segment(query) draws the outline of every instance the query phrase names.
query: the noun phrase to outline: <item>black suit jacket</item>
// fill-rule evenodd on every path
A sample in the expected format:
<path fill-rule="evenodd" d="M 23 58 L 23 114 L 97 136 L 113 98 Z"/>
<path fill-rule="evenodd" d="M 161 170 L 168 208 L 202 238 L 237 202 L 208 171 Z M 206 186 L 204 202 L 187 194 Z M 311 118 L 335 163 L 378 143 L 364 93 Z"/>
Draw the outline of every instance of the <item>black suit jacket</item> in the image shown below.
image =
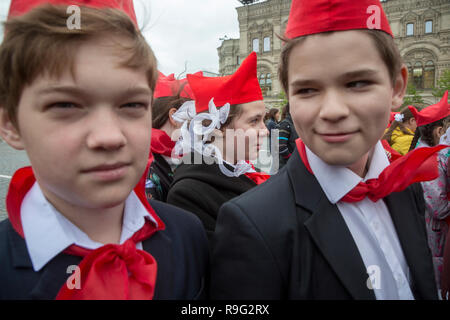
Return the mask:
<path fill-rule="evenodd" d="M 199 220 L 191 214 L 175 207 L 156 201 L 149 201 L 153 208 L 166 226 L 165 230 L 159 231 L 143 242 L 143 249 L 148 252 L 154 257 L 158 264 L 156 285 L 154 295 L 154 300 L 167 299 L 201 299 L 206 297 L 209 263 L 208 243 L 202 226 Z M 20 237 L 12 227 L 9 219 L 0 223 L 0 300 L 9 299 L 54 299 L 70 275 L 67 271 L 68 266 L 80 264 L 81 257 L 61 253 L 54 258 L 38 272 L 34 272 L 24 239 Z"/>
<path fill-rule="evenodd" d="M 219 213 L 213 244 L 211 280 L 211 298 L 216 299 L 375 299 L 375 294 L 366 284 L 369 276 L 350 232 L 336 205 L 329 202 L 315 177 L 309 173 L 303 164 L 296 150 L 285 167 L 276 175 L 263 184 L 232 200 L 223 205 Z M 419 184 L 410 187 L 402 192 L 394 193 L 384 199 L 389 210 L 411 273 L 412 283 L 412 291 L 416 299 L 438 299 L 431 256 L 427 243 L 424 218 L 424 204 L 422 191 Z"/>

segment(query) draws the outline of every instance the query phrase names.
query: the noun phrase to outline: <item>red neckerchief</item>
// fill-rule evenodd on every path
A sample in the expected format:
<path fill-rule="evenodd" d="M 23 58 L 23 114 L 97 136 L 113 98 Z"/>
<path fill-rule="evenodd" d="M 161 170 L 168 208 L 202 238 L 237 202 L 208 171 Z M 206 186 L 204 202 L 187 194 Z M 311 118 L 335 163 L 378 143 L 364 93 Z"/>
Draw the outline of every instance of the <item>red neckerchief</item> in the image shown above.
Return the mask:
<path fill-rule="evenodd" d="M 172 155 L 172 149 L 174 148 L 175 144 L 167 134 L 167 133 L 161 130 L 152 128 L 151 141 L 151 152 L 153 153 L 160 154 L 169 157 L 173 156 Z"/>
<path fill-rule="evenodd" d="M 255 170 L 255 172 L 248 172 L 244 174 L 244 175 L 250 179 L 258 185 L 263 183 L 268 180 L 271 176 L 268 174 L 264 172 L 256 172 L 254 165 L 250 162 L 248 162 L 252 167 L 253 170 Z"/>
<path fill-rule="evenodd" d="M 147 300 L 153 298 L 157 271 L 157 263 L 150 253 L 136 249 L 136 243 L 147 239 L 156 232 L 165 228 L 164 224 L 154 211 L 146 199 L 141 178 L 141 180 L 134 190 L 137 196 L 152 217 L 157 221 L 158 227 L 149 221 L 128 240 L 121 245 L 107 244 L 95 250 L 90 250 L 73 245 L 64 251 L 69 254 L 85 257 L 79 265 L 81 273 L 81 289 L 69 289 L 65 282 L 57 295 L 56 299 L 87 299 L 91 300 L 96 299 L 108 300 L 113 299 L 132 299 Z M 36 181 L 31 166 L 17 170 L 10 183 L 6 201 L 8 215 L 14 230 L 23 238 L 24 236 L 20 210 L 23 199 Z"/>
<path fill-rule="evenodd" d="M 415 149 L 393 162 L 381 172 L 378 178 L 374 179 L 370 179 L 365 182 L 361 182 L 348 193 L 341 200 L 345 202 L 357 202 L 362 200 L 367 196 L 371 201 L 375 202 L 385 197 L 393 192 L 398 192 L 403 190 L 413 183 L 433 180 L 437 178 L 439 174 L 436 153 L 440 150 L 449 146 L 439 145 L 434 147 Z M 296 143 L 301 159 L 310 173 L 313 174 L 307 158 L 305 146 L 301 140 L 297 138 Z"/>

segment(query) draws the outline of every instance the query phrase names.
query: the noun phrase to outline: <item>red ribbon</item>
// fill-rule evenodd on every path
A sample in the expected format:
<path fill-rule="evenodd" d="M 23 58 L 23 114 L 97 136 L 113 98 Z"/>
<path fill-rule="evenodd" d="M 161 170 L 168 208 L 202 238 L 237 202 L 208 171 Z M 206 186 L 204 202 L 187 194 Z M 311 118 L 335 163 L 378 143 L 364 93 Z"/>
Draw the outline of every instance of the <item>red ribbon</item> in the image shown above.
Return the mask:
<path fill-rule="evenodd" d="M 252 167 L 255 171 L 255 172 L 248 172 L 244 174 L 244 175 L 250 179 L 258 185 L 263 183 L 268 180 L 271 176 L 268 174 L 264 172 L 256 172 L 255 168 L 253 164 L 249 162 L 248 162 Z"/>
<path fill-rule="evenodd" d="M 370 179 L 365 182 L 361 182 L 346 195 L 341 200 L 345 202 L 357 202 L 362 200 L 367 196 L 371 201 L 375 202 L 385 197 L 393 192 L 398 192 L 403 190 L 413 183 L 434 180 L 439 176 L 436 152 L 448 147 L 444 145 L 439 145 L 434 147 L 415 149 L 402 157 L 394 161 L 382 171 L 378 178 L 374 179 Z M 301 158 L 310 173 L 313 173 L 308 162 L 304 143 L 300 139 L 296 139 L 296 144 Z"/>
<path fill-rule="evenodd" d="M 174 148 L 175 144 L 167 134 L 167 133 L 161 130 L 152 128 L 151 141 L 151 152 L 153 153 L 160 154 L 169 157 L 173 156 L 172 155 L 172 149 Z"/>
<path fill-rule="evenodd" d="M 147 300 L 153 298 L 157 272 L 157 263 L 150 253 L 136 249 L 136 244 L 150 237 L 156 232 L 165 228 L 164 224 L 156 214 L 146 199 L 141 178 L 134 191 L 142 204 L 157 223 L 157 227 L 151 222 L 147 220 L 143 227 L 134 234 L 131 238 L 121 245 L 113 244 L 107 244 L 95 250 L 87 249 L 73 245 L 66 249 L 66 253 L 84 257 L 79 265 L 81 277 L 81 288 L 70 289 L 65 282 L 57 295 L 56 299 L 103 299 L 107 300 L 114 299 L 132 299 Z M 31 167 L 25 167 L 17 171 L 12 178 L 6 200 L 9 218 L 14 229 L 20 236 L 24 237 L 21 219 L 20 210 L 23 199 L 36 181 Z"/>

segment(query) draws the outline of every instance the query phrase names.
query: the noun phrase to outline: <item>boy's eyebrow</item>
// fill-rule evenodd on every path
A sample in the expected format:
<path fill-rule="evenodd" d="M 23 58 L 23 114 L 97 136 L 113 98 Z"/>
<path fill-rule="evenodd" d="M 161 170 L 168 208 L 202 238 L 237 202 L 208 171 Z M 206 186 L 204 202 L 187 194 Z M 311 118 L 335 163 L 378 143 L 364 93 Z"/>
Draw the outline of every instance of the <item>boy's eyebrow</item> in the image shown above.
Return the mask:
<path fill-rule="evenodd" d="M 379 71 L 372 69 L 360 69 L 362 70 L 358 70 L 347 72 L 340 76 L 339 78 L 344 79 L 356 78 L 361 77 L 368 77 L 378 75 Z M 304 86 L 313 85 L 317 84 L 318 81 L 310 79 L 298 79 L 289 84 L 291 85 L 289 86 Z"/>
<path fill-rule="evenodd" d="M 75 86 L 50 86 L 42 89 L 38 91 L 38 94 L 47 94 L 57 92 L 73 94 L 78 95 L 82 94 L 85 91 L 80 88 Z M 151 96 L 152 92 L 150 88 L 142 87 L 129 87 L 124 90 L 125 91 L 123 95 L 147 94 Z"/>
<path fill-rule="evenodd" d="M 357 70 L 349 72 L 346 73 L 341 76 L 341 78 L 349 78 L 364 77 L 373 76 L 379 73 L 379 71 L 372 69 L 364 69 L 360 70 Z"/>

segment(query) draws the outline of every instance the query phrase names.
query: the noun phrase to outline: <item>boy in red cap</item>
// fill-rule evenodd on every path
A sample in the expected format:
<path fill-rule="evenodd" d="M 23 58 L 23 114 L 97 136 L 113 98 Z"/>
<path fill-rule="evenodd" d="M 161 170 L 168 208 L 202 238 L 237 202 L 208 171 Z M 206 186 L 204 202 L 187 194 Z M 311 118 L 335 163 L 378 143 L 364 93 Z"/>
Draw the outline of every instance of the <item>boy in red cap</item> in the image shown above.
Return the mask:
<path fill-rule="evenodd" d="M 414 182 L 433 178 L 437 176 L 435 152 L 441 148 L 422 150 L 399 159 L 390 165 L 380 140 L 388 123 L 391 109 L 401 106 L 406 89 L 407 71 L 396 48 L 388 22 L 378 0 L 293 0 L 280 62 L 280 79 L 288 97 L 292 119 L 301 140 L 297 140 L 297 148 L 282 171 L 259 187 L 223 205 L 218 216 L 212 255 L 211 296 L 215 299 L 437 299 L 430 251 L 426 241 L 423 194 L 418 184 L 408 186 Z"/>
<path fill-rule="evenodd" d="M 203 295 L 204 278 L 208 262 L 208 250 L 206 236 L 197 218 L 177 208 L 155 201 L 147 202 L 143 185 L 150 146 L 152 96 L 156 80 L 156 58 L 137 27 L 131 0 L 111 1 L 99 0 L 79 1 L 80 29 L 67 28 L 67 7 L 72 1 L 24 1 L 12 0 L 10 16 L 5 25 L 5 36 L 0 48 L 0 135 L 13 148 L 26 150 L 32 166 L 17 170 L 11 181 L 6 201 L 9 219 L 0 223 L 0 299 L 194 299 Z"/>

